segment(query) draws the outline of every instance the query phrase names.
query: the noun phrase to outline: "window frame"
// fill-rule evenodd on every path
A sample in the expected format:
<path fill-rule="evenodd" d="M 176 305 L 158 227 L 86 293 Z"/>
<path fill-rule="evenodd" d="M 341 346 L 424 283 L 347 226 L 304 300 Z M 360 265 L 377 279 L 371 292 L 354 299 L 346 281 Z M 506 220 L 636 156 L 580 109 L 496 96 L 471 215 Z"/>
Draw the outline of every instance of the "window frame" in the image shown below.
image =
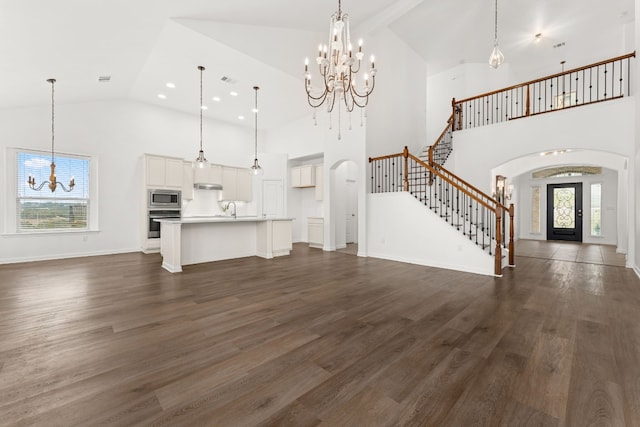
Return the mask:
<path fill-rule="evenodd" d="M 602 208 L 603 200 L 603 181 L 595 181 L 593 182 L 589 182 L 589 236 L 595 238 L 603 238 L 603 206 Z M 592 203 L 592 189 L 594 185 L 599 185 L 600 187 L 600 234 L 596 235 L 592 233 L 593 210 Z"/>
<path fill-rule="evenodd" d="M 99 231 L 98 223 L 97 160 L 94 156 L 78 153 L 56 152 L 56 156 L 74 158 L 87 159 L 89 166 L 89 181 L 88 198 L 83 200 L 87 200 L 87 228 L 60 228 L 38 229 L 23 229 L 19 228 L 18 203 L 24 197 L 19 197 L 18 186 L 18 164 L 19 154 L 24 153 L 50 156 L 50 152 L 38 149 L 15 147 L 7 147 L 5 156 L 6 162 L 6 198 L 5 221 L 4 234 L 25 236 L 34 235 L 80 233 Z M 45 187 L 41 191 L 46 191 Z"/>

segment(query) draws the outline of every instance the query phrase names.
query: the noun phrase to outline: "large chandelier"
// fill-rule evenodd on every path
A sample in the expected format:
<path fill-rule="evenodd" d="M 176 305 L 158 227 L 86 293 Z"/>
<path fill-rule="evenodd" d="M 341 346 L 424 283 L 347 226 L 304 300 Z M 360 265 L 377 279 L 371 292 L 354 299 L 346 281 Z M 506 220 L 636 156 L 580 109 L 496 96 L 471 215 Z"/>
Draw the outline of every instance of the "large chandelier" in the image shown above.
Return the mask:
<path fill-rule="evenodd" d="M 489 64 L 492 68 L 497 69 L 504 61 L 504 56 L 500 50 L 498 46 L 498 7 L 497 0 L 495 0 L 494 33 L 494 46 L 489 59 Z"/>
<path fill-rule="evenodd" d="M 200 72 L 200 102 L 199 106 L 200 112 L 200 149 L 194 165 L 199 168 L 203 168 L 208 167 L 208 161 L 204 156 L 202 139 L 203 131 L 203 112 L 204 108 L 203 101 L 203 72 L 206 68 L 203 66 L 199 66 L 197 67 Z"/>
<path fill-rule="evenodd" d="M 317 108 L 326 103 L 327 112 L 332 112 L 337 102 L 340 113 L 340 106 L 343 102 L 347 112 L 352 112 L 355 107 L 365 108 L 375 85 L 376 68 L 373 55 L 371 56 L 370 69 L 364 76 L 362 83 L 358 84 L 356 80 L 357 75 L 361 69 L 361 63 L 364 56 L 362 49 L 362 40 L 359 41 L 358 51 L 354 53 L 350 38 L 349 19 L 348 14 L 343 14 L 341 8 L 341 1 L 338 0 L 338 11 L 331 16 L 330 23 L 329 44 L 319 46 L 316 60 L 319 70 L 321 81 L 318 85 L 312 85 L 308 57 L 305 61 L 305 87 L 309 104 L 312 108 Z"/>
<path fill-rule="evenodd" d="M 54 193 L 58 185 L 66 192 L 72 191 L 75 185 L 75 181 L 72 176 L 69 183 L 69 188 L 65 187 L 63 183 L 57 181 L 55 171 L 56 166 L 54 161 L 55 155 L 54 150 L 55 132 L 55 109 L 54 94 L 55 96 L 54 85 L 57 80 L 52 78 L 47 80 L 51 85 L 51 97 L 52 101 L 51 116 L 51 129 L 52 133 L 51 142 L 51 162 L 50 166 L 51 170 L 49 181 L 43 181 L 37 188 L 35 179 L 36 178 L 29 174 L 28 181 L 29 187 L 36 191 L 40 191 L 46 183 L 48 187 Z"/>

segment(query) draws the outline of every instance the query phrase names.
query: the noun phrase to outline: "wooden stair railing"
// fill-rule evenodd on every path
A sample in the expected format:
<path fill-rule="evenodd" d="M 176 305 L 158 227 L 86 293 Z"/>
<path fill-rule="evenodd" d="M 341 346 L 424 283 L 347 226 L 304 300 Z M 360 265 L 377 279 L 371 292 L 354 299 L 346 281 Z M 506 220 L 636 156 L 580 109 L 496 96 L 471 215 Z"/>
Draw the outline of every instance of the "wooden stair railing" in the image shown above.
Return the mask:
<path fill-rule="evenodd" d="M 425 148 L 420 158 L 431 166 L 437 168 L 445 163 L 453 149 L 453 132 L 506 121 L 617 99 L 630 94 L 631 59 L 636 55 L 635 51 L 631 53 L 505 88 L 461 100 L 451 99 L 452 114 L 447 121 L 447 125 L 434 144 Z"/>
<path fill-rule="evenodd" d="M 407 146 L 403 152 L 369 159 L 372 166 L 371 177 L 371 193 L 407 191 L 409 193 L 484 250 L 488 249 L 489 254 L 495 257 L 494 274 L 501 275 L 502 268 L 502 249 L 506 247 L 507 238 L 503 234 L 502 220 L 509 214 L 509 265 L 514 265 L 514 246 L 513 221 L 514 209 L 512 204 L 508 208 L 470 184 L 443 168 L 434 168 L 419 158 L 409 153 Z"/>
<path fill-rule="evenodd" d="M 630 94 L 631 59 L 636 56 L 635 51 L 631 53 L 512 86 L 461 100 L 452 99 L 453 130 L 462 130 L 561 110 L 621 98 Z"/>

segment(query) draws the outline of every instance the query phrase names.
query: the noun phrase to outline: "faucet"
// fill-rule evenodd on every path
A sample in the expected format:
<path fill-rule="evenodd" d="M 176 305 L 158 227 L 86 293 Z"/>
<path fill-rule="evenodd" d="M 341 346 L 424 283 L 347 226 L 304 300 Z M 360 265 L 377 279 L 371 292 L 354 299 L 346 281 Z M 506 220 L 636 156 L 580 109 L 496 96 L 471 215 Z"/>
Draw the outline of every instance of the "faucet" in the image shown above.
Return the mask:
<path fill-rule="evenodd" d="M 235 219 L 237 216 L 237 209 L 236 205 L 234 201 L 231 201 L 227 203 L 225 207 L 225 211 L 227 211 L 229 208 L 232 203 L 234 208 L 231 214 L 231 216 Z"/>

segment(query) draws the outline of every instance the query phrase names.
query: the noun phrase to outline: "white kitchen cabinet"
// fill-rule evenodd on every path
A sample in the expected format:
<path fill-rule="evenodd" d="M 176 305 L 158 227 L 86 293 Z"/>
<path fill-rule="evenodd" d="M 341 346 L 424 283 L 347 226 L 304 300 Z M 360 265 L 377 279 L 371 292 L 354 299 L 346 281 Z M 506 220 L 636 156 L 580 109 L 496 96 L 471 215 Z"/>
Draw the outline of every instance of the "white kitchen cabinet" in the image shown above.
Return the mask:
<path fill-rule="evenodd" d="M 221 193 L 221 200 L 232 201 L 252 201 L 252 177 L 249 169 L 222 166 L 222 183 L 223 189 Z"/>
<path fill-rule="evenodd" d="M 282 254 L 286 252 L 287 255 L 292 249 L 292 226 L 291 221 L 287 220 L 285 221 L 273 221 L 272 225 L 273 227 L 272 245 L 272 249 L 274 254 Z"/>
<path fill-rule="evenodd" d="M 184 161 L 183 164 L 182 190 L 182 200 L 192 200 L 194 192 L 194 169 L 192 163 Z"/>
<path fill-rule="evenodd" d="M 222 165 L 209 165 L 203 168 L 197 167 L 194 168 L 194 183 L 215 184 L 222 184 Z"/>
<path fill-rule="evenodd" d="M 289 219 L 273 220 L 260 221 L 257 223 L 256 246 L 256 251 L 258 256 L 269 259 L 275 257 L 289 255 L 292 248 L 292 221 Z"/>
<path fill-rule="evenodd" d="M 291 168 L 291 186 L 297 188 L 312 187 L 316 185 L 315 166 L 313 165 L 305 165 Z"/>
<path fill-rule="evenodd" d="M 182 189 L 183 171 L 183 159 L 151 155 L 144 155 L 145 176 L 145 180 L 147 187 L 161 189 L 165 188 L 178 189 Z"/>
<path fill-rule="evenodd" d="M 324 168 L 323 165 L 317 165 L 315 168 L 315 200 L 319 201 L 323 201 L 324 191 L 324 171 L 323 173 Z"/>
<path fill-rule="evenodd" d="M 237 200 L 242 201 L 248 202 L 252 200 L 252 186 L 253 180 L 251 171 L 248 169 L 239 168 L 237 171 Z"/>
<path fill-rule="evenodd" d="M 308 217 L 308 242 L 310 247 L 323 248 L 324 244 L 324 223 L 323 218 L 313 217 Z"/>

